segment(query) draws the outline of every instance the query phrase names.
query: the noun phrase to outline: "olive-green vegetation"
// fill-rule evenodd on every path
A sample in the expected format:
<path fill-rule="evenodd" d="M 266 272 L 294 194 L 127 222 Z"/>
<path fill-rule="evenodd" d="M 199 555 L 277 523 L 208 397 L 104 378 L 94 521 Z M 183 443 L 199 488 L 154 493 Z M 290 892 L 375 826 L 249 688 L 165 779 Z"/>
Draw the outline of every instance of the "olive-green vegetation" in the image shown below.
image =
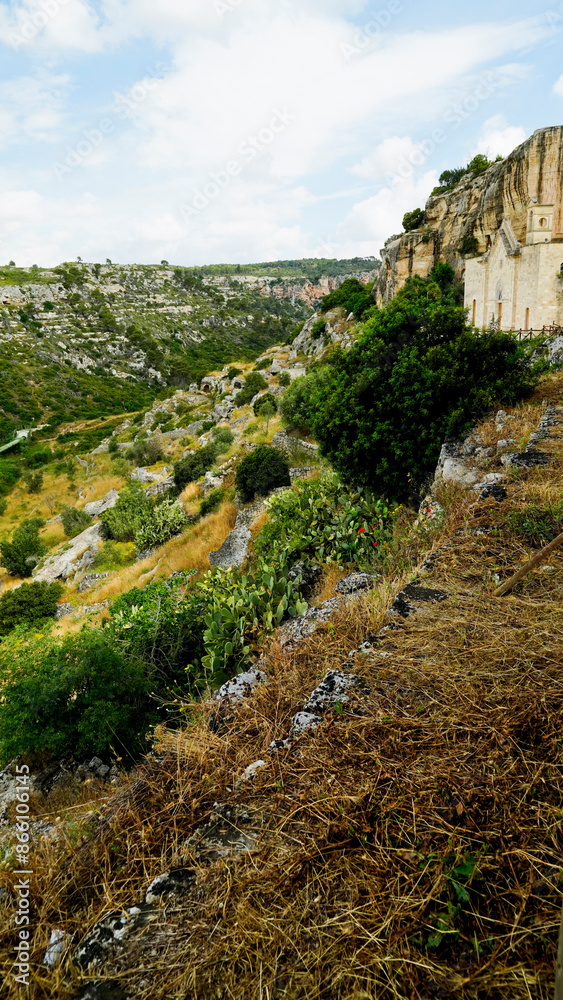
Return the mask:
<path fill-rule="evenodd" d="M 405 213 L 402 224 L 403 224 L 403 228 L 407 233 L 419 229 L 423 224 L 425 220 L 425 213 L 423 209 L 418 208 L 410 212 Z"/>
<path fill-rule="evenodd" d="M 158 499 L 150 498 L 137 481 L 129 480 L 121 492 L 115 505 L 101 514 L 101 521 L 105 538 L 120 542 L 134 542 L 137 549 L 141 551 L 147 548 L 163 544 L 172 537 L 180 533 L 187 526 L 187 519 L 181 506 L 176 504 L 174 498 L 167 497 Z"/>
<path fill-rule="evenodd" d="M 315 281 L 324 276 L 339 276 L 357 272 L 374 270 L 381 263 L 373 257 L 356 257 L 343 260 L 319 258 L 266 262 L 243 265 L 220 264 L 195 267 L 190 271 L 199 276 L 222 276 L 251 275 L 280 278 L 305 278 L 311 281 Z"/>
<path fill-rule="evenodd" d="M 10 575 L 26 578 L 32 575 L 32 571 L 46 551 L 45 546 L 39 536 L 39 531 L 45 525 L 40 517 L 32 517 L 22 522 L 15 530 L 10 541 L 5 540 L 0 543 L 0 561 Z"/>
<path fill-rule="evenodd" d="M 207 445 L 200 448 L 192 452 L 182 459 L 174 464 L 174 483 L 179 493 L 190 483 L 196 481 L 208 471 L 214 465 L 217 455 L 217 449 L 215 443 L 212 442 Z"/>
<path fill-rule="evenodd" d="M 440 195 L 448 192 L 454 189 L 460 182 L 465 177 L 469 176 L 473 178 L 478 176 L 490 168 L 494 163 L 502 161 L 503 157 L 499 155 L 493 160 L 488 159 L 484 154 L 477 154 L 466 167 L 457 168 L 445 170 L 441 175 L 439 179 L 439 185 L 432 192 L 432 196 Z"/>
<path fill-rule="evenodd" d="M 275 396 L 270 392 L 266 392 L 257 398 L 253 406 L 254 415 L 258 417 L 265 407 L 269 406 L 271 409 L 271 415 L 274 415 L 277 411 L 277 404 Z"/>
<path fill-rule="evenodd" d="M 488 409 L 499 403 L 513 404 L 531 390 L 543 365 L 532 361 L 532 349 L 519 343 L 513 335 L 492 331 L 478 336 L 468 326 L 464 309 L 455 305 L 454 270 L 443 264 L 426 281 L 413 277 L 388 307 L 376 310 L 365 323 L 363 333 L 348 353 L 334 349 L 326 364 L 293 383 L 282 401 L 282 414 L 288 423 L 311 429 L 320 446 L 320 451 L 340 473 L 344 481 L 392 500 L 414 499 L 434 469 L 443 440 L 461 438 Z"/>
<path fill-rule="evenodd" d="M 0 636 L 5 636 L 19 625 L 35 625 L 45 619 L 52 618 L 56 615 L 57 603 L 63 592 L 63 586 L 59 583 L 34 582 L 30 584 L 24 583 L 16 589 L 10 590 L 0 596 Z"/>
<path fill-rule="evenodd" d="M 85 511 L 65 505 L 61 512 L 61 518 L 65 534 L 67 538 L 72 538 L 78 535 L 92 524 L 92 517 L 88 515 Z"/>
<path fill-rule="evenodd" d="M 239 407 L 246 405 L 250 402 L 257 393 L 267 388 L 267 383 L 261 372 L 250 372 L 246 378 L 244 386 L 235 397 L 235 405 Z"/>
<path fill-rule="evenodd" d="M 287 456 L 278 449 L 265 445 L 261 445 L 249 453 L 238 465 L 235 477 L 235 484 L 243 502 L 249 502 L 257 496 L 266 496 L 271 490 L 281 487 L 290 485 L 289 464 Z"/>
<path fill-rule="evenodd" d="M 347 314 L 353 313 L 356 319 L 361 319 L 365 316 L 366 312 L 374 307 L 374 303 L 371 294 L 372 285 L 365 285 L 353 277 L 345 280 L 340 287 L 327 295 L 321 301 L 320 311 L 324 313 L 339 306 L 343 307 Z"/>

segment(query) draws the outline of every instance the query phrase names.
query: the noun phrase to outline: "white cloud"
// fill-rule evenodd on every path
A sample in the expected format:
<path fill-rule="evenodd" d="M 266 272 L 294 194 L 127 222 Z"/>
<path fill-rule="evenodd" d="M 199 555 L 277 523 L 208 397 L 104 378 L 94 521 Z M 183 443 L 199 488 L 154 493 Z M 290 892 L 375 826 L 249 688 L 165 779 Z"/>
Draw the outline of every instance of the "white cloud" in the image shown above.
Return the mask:
<path fill-rule="evenodd" d="M 338 229 L 338 239 L 339 245 L 358 248 L 357 253 L 373 254 L 379 252 L 388 236 L 402 232 L 402 220 L 405 213 L 419 207 L 423 207 L 432 190 L 438 183 L 437 172 L 432 170 L 417 179 L 412 171 L 407 177 L 397 176 L 393 185 L 384 187 L 375 195 L 356 204 Z"/>
<path fill-rule="evenodd" d="M 522 126 L 511 126 L 504 115 L 500 114 L 488 119 L 484 124 L 481 131 L 473 154 L 482 153 L 491 159 L 499 155 L 505 157 L 527 138 L 526 132 Z"/>
<path fill-rule="evenodd" d="M 42 71 L 37 77 L 24 76 L 0 83 L 0 148 L 31 141 L 36 142 L 53 142 L 61 130 L 66 90 L 69 82 L 67 75 L 56 76 Z"/>
<path fill-rule="evenodd" d="M 563 74 L 555 84 L 553 88 L 554 93 L 559 97 L 563 97 Z"/>

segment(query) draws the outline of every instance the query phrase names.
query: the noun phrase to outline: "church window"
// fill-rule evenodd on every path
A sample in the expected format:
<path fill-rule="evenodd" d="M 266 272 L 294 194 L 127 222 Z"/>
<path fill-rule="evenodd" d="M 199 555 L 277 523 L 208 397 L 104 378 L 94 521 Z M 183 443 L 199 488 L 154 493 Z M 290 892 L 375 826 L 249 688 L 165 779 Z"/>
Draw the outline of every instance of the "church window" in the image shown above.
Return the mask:
<path fill-rule="evenodd" d="M 541 228 L 546 228 L 547 226 L 547 220 L 545 217 L 541 217 L 539 221 L 539 224 Z"/>

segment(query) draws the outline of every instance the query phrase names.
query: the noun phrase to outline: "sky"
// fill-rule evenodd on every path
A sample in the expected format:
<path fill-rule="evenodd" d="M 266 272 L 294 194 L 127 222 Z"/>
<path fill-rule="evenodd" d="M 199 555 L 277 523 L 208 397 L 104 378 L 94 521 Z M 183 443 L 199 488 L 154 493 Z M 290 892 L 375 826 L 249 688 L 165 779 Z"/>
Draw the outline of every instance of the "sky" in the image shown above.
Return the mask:
<path fill-rule="evenodd" d="M 563 121 L 563 79 L 560 55 L 563 38 L 563 0 L 476 0 L 464 6 L 437 0 L 71 0 L 0 0 L 0 264 L 51 266 L 67 260 L 181 264 L 240 263 L 304 257 L 377 256 L 387 237 L 400 232 L 403 213 L 423 205 L 443 170 L 466 164 L 477 152 L 506 155 L 539 128 Z"/>

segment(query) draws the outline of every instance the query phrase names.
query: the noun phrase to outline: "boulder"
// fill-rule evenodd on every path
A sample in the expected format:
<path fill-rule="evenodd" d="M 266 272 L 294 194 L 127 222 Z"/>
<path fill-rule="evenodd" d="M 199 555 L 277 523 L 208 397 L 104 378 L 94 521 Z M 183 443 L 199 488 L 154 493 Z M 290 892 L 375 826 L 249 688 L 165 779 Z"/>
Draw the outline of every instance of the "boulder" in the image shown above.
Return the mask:
<path fill-rule="evenodd" d="M 550 464 L 551 460 L 550 456 L 546 453 L 534 448 L 529 448 L 526 452 L 520 453 L 512 453 L 504 454 L 501 459 L 503 465 L 516 468 L 529 468 L 542 467 Z"/>
<path fill-rule="evenodd" d="M 173 474 L 163 479 L 148 486 L 145 492 L 149 496 L 158 496 L 169 492 L 175 489 L 175 484 Z"/>
<path fill-rule="evenodd" d="M 209 561 L 212 567 L 220 566 L 224 567 L 241 566 L 244 562 L 247 556 L 248 546 L 252 538 L 250 530 L 245 526 L 234 528 L 229 534 L 220 549 L 209 553 Z"/>
<path fill-rule="evenodd" d="M 85 936 L 80 943 L 74 954 L 74 961 L 86 971 L 92 964 L 97 964 L 116 952 L 125 940 L 138 935 L 147 925 L 158 917 L 158 913 L 152 905 L 142 904 L 123 910 L 110 912 L 100 919 Z"/>
<path fill-rule="evenodd" d="M 101 500 L 89 502 L 84 507 L 84 512 L 93 517 L 97 517 L 106 510 L 110 509 L 115 506 L 120 493 L 116 489 L 111 489 Z"/>
<path fill-rule="evenodd" d="M 251 695 L 254 687 L 267 681 L 267 676 L 263 671 L 257 670 L 250 670 L 237 675 L 223 684 L 215 694 L 216 700 L 227 700 L 231 703 L 235 703 L 243 701 Z"/>
<path fill-rule="evenodd" d="M 551 364 L 559 364 L 563 362 L 563 336 L 558 336 L 550 340 L 548 347 L 549 357 Z"/>
<path fill-rule="evenodd" d="M 213 490 L 221 486 L 223 482 L 223 477 L 214 477 L 211 472 L 207 472 L 204 477 L 203 488 L 204 496 Z"/>
<path fill-rule="evenodd" d="M 92 980 L 84 985 L 77 993 L 73 995 L 72 1000 L 130 1000 L 117 980 L 108 980 L 104 981 L 96 980 Z"/>
<path fill-rule="evenodd" d="M 144 485 L 156 482 L 160 478 L 160 473 L 156 472 L 150 472 L 144 467 L 136 467 L 130 475 L 130 478 Z"/>
<path fill-rule="evenodd" d="M 83 569 L 92 564 L 103 539 L 101 523 L 97 523 L 84 531 L 74 538 L 59 552 L 48 558 L 43 565 L 34 575 L 34 579 L 38 582 L 44 582 L 51 583 L 58 579 L 67 580 L 79 570 Z"/>
<path fill-rule="evenodd" d="M 196 872 L 190 868 L 178 868 L 162 874 L 153 880 L 146 891 L 145 900 L 146 904 L 154 904 L 172 895 L 181 895 L 186 893 L 195 884 L 196 878 Z"/>
<path fill-rule="evenodd" d="M 110 574 L 107 572 L 100 573 L 91 573 L 84 576 L 80 582 L 78 589 L 81 593 L 89 589 L 106 578 Z"/>
<path fill-rule="evenodd" d="M 435 479 L 440 478 L 447 482 L 456 482 L 466 486 L 471 486 L 479 480 L 480 474 L 479 470 L 469 465 L 463 453 L 463 442 L 450 442 L 443 444 L 435 474 Z"/>

